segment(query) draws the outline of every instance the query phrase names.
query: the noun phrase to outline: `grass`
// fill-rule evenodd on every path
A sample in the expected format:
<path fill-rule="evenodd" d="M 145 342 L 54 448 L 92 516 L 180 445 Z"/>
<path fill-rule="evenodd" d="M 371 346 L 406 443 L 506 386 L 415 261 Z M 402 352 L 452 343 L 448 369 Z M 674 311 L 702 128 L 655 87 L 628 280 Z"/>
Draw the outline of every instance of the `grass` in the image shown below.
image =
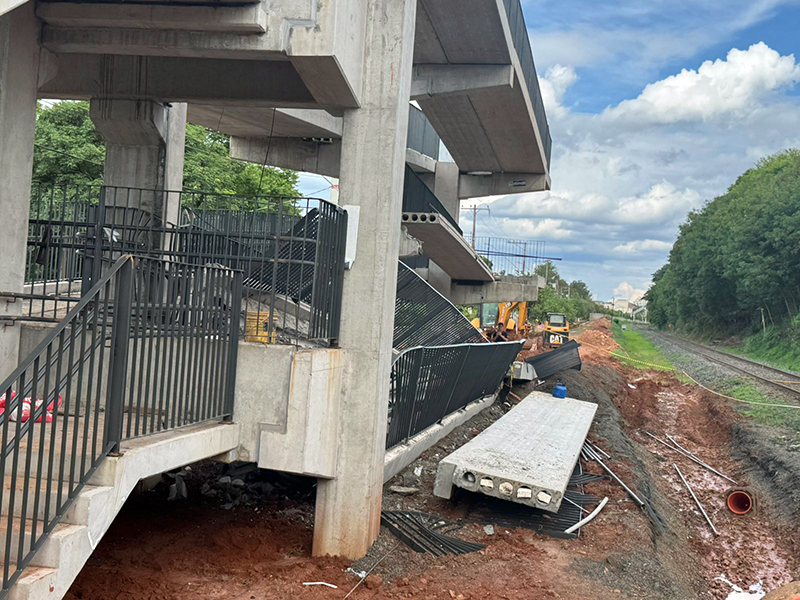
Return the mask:
<path fill-rule="evenodd" d="M 735 398 L 749 402 L 756 403 L 747 406 L 741 413 L 752 418 L 757 422 L 764 425 L 790 428 L 796 431 L 800 431 L 800 409 L 783 408 L 757 405 L 761 403 L 774 403 L 785 404 L 785 401 L 769 397 L 756 386 L 748 383 L 738 383 L 724 390 L 726 394 Z"/>
<path fill-rule="evenodd" d="M 624 354 L 630 357 L 634 361 L 625 361 L 637 368 L 648 369 L 653 367 L 647 365 L 653 365 L 664 369 L 673 370 L 674 367 L 670 361 L 666 359 L 660 350 L 640 333 L 632 329 L 630 324 L 626 324 L 627 326 L 626 330 L 622 330 L 621 324 L 616 322 L 612 322 L 612 333 L 617 343 L 621 346 L 622 352 L 616 351 L 617 354 Z"/>
<path fill-rule="evenodd" d="M 800 372 L 800 349 L 797 345 L 790 342 L 769 344 L 754 336 L 745 340 L 742 346 L 722 346 L 717 348 L 724 351 L 770 365 L 781 369 Z"/>

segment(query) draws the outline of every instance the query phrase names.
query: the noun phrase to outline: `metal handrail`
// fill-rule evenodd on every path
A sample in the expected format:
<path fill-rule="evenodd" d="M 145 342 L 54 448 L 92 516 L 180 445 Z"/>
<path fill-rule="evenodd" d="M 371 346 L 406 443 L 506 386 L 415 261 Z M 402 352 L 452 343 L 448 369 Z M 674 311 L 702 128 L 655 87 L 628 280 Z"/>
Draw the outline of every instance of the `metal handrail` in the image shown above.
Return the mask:
<path fill-rule="evenodd" d="M 402 352 L 393 362 L 392 370 L 386 445 L 387 449 L 407 441 L 412 437 L 474 401 L 492 394 L 497 391 L 509 367 L 522 348 L 523 341 L 511 342 L 467 344 L 411 348 Z"/>
<path fill-rule="evenodd" d="M 0 385 L 7 403 L 0 417 L 0 471 L 7 473 L 6 486 L 0 488 L 0 506 L 6 506 L 7 528 L 2 554 L 3 570 L 0 600 L 6 595 L 108 453 L 118 451 L 122 441 L 213 419 L 232 419 L 241 299 L 242 273 L 225 267 L 188 264 L 126 254 L 117 259 L 76 303 L 72 309 Z"/>

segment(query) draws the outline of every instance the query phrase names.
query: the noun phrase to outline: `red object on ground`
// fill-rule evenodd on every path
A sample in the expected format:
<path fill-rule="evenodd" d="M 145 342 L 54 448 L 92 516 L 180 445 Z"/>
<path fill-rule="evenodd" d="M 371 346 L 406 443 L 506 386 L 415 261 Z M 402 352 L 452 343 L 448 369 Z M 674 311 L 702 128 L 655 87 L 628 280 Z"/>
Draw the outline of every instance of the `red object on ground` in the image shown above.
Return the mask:
<path fill-rule="evenodd" d="M 745 515 L 753 510 L 755 503 L 753 496 L 748 492 L 741 490 L 733 490 L 727 495 L 726 504 L 730 511 L 737 515 Z"/>

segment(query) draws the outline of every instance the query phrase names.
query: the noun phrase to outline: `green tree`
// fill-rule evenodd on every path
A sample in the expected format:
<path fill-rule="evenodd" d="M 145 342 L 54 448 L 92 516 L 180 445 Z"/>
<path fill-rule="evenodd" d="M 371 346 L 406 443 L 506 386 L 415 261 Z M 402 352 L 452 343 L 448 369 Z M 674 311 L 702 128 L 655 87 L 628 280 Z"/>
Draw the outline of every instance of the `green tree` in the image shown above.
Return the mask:
<path fill-rule="evenodd" d="M 558 283 L 561 279 L 558 271 L 554 263 L 548 260 L 536 267 L 534 271 L 534 274 L 544 277 L 546 280 L 546 285 L 551 286 Z"/>
<path fill-rule="evenodd" d="M 89 116 L 89 106 L 87 102 L 59 102 L 48 107 L 41 103 L 37 103 L 37 115 L 33 172 L 33 180 L 44 184 L 65 183 L 81 185 L 102 183 L 105 152 L 104 143 Z"/>
<path fill-rule="evenodd" d="M 653 275 L 653 285 L 646 296 L 650 321 L 660 326 L 671 324 L 693 332 L 742 334 L 759 327 L 762 307 L 771 323 L 788 322 L 797 315 L 800 301 L 800 204 L 800 150 L 788 150 L 763 159 L 753 168 L 741 175 L 728 191 L 688 216 L 670 253 L 668 263 Z"/>
<path fill-rule="evenodd" d="M 63 101 L 49 106 L 40 103 L 37 107 L 33 177 L 35 181 L 47 184 L 58 183 L 102 185 L 105 144 L 91 120 L 88 102 Z M 229 157 L 230 142 L 228 136 L 198 125 L 187 124 L 183 190 L 203 192 L 210 194 L 230 194 L 243 197 L 266 196 L 297 197 L 298 174 L 293 171 L 270 167 L 263 169 L 260 165 L 234 160 Z M 198 204 L 204 196 L 200 194 L 186 194 L 187 205 Z M 246 208 L 240 199 L 222 199 L 238 208 Z"/>

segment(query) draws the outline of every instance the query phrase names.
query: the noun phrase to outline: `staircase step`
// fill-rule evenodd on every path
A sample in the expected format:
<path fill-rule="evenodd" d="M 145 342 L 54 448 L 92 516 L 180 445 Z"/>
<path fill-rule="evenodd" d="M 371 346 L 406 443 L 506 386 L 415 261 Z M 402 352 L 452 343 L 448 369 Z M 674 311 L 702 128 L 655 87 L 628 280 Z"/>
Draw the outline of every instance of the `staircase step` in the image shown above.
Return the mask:
<path fill-rule="evenodd" d="M 61 522 L 82 525 L 88 524 L 88 512 L 91 502 L 95 501 L 100 493 L 111 494 L 112 488 L 86 485 L 75 499 L 66 512 Z M 38 506 L 35 506 L 36 487 L 37 483 L 36 478 L 32 477 L 28 481 L 28 499 L 25 514 L 28 519 L 33 519 L 35 507 L 37 520 L 43 519 L 45 515 L 47 488 L 47 481 L 43 479 L 39 483 L 39 499 Z M 4 488 L 2 498 L 2 514 L 7 515 L 10 499 L 10 489 L 13 483 L 16 489 L 14 507 L 14 517 L 22 517 L 22 493 L 26 481 L 20 477 L 14 478 L 6 474 L 4 482 Z M 51 482 L 49 513 L 53 517 L 59 497 L 58 493 L 57 482 Z M 65 503 L 68 498 L 69 482 L 62 484 L 61 504 Z"/>
<path fill-rule="evenodd" d="M 88 528 L 82 525 L 76 525 L 60 523 L 50 532 L 45 541 L 32 560 L 30 564 L 36 566 L 57 568 L 61 555 L 62 546 L 67 543 L 75 536 L 83 536 Z M 17 562 L 17 554 L 20 536 L 24 535 L 23 555 L 29 551 L 32 534 L 32 523 L 31 519 L 25 519 L 24 533 L 22 529 L 22 520 L 16 516 L 12 522 L 12 529 L 10 533 L 11 541 L 11 549 L 10 560 L 12 564 Z M 8 516 L 3 516 L 0 522 L 0 550 L 4 553 L 7 539 L 9 534 L 8 527 Z M 42 525 L 40 520 L 37 524 L 37 543 L 42 535 Z"/>
<path fill-rule="evenodd" d="M 7 600 L 26 600 L 44 598 L 50 597 L 56 586 L 58 569 L 45 567 L 28 566 L 23 572 L 21 576 L 9 592 Z"/>

